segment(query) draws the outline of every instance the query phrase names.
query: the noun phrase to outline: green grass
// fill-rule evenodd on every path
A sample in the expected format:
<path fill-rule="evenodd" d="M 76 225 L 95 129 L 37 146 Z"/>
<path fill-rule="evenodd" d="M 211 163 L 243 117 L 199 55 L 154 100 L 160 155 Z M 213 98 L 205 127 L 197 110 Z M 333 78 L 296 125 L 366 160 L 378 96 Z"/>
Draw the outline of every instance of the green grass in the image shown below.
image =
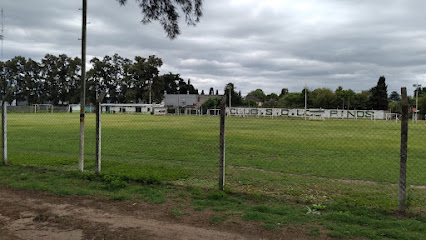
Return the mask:
<path fill-rule="evenodd" d="M 305 121 L 301 119 L 275 118 L 233 118 L 226 118 L 226 182 L 231 192 L 248 193 L 260 200 L 266 195 L 308 204 L 334 202 L 353 205 L 397 209 L 397 186 L 399 171 L 400 123 L 382 121 L 348 120 Z M 149 184 L 171 183 L 178 185 L 216 189 L 217 183 L 218 166 L 219 119 L 214 117 L 102 114 L 102 174 L 115 177 L 109 184 L 111 188 L 119 188 L 121 181 L 132 181 Z M 27 114 L 9 113 L 8 118 L 8 141 L 9 161 L 11 165 L 27 166 L 68 172 L 77 170 L 79 138 L 79 116 L 75 114 Z M 409 185 L 426 186 L 426 153 L 423 146 L 426 141 L 426 123 L 409 124 L 409 132 L 407 181 Z M 85 170 L 91 173 L 94 168 L 95 136 L 94 114 L 87 114 L 85 144 Z M 426 200 L 424 187 L 409 187 L 409 207 L 417 212 L 425 213 Z"/>
<path fill-rule="evenodd" d="M 243 194 L 231 191 L 223 192 L 206 188 L 173 186 L 165 184 L 143 184 L 132 180 L 110 175 L 95 175 L 91 173 L 65 172 L 61 170 L 49 170 L 37 167 L 28 167 L 13 165 L 0 167 L 0 184 L 9 186 L 19 189 L 28 189 L 40 191 L 46 191 L 59 195 L 92 195 L 97 198 L 109 199 L 117 201 L 127 200 L 138 201 L 147 201 L 153 204 L 173 204 L 169 214 L 177 219 L 188 218 L 200 211 L 206 211 L 211 212 L 209 223 L 230 225 L 252 223 L 272 231 L 280 231 L 288 227 L 298 229 L 307 236 L 315 236 L 326 235 L 339 238 L 358 238 L 381 239 L 391 238 L 402 239 L 426 239 L 426 217 L 415 213 L 410 213 L 405 216 L 397 216 L 391 211 L 379 208 L 374 208 L 338 201 L 332 202 L 319 206 L 303 203 L 297 203 L 265 194 L 260 195 L 256 192 Z M 308 214 L 306 207 L 317 209 L 320 214 Z"/>

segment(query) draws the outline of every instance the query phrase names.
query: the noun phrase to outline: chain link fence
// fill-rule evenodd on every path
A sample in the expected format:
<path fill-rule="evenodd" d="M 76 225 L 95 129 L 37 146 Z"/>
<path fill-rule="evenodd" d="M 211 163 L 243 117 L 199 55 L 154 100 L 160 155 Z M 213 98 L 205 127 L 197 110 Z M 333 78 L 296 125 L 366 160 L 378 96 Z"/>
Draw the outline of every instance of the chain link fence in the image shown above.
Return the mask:
<path fill-rule="evenodd" d="M 225 120 L 225 190 L 259 197 L 268 196 L 292 200 L 301 203 L 317 204 L 333 201 L 344 204 L 355 204 L 371 206 L 382 206 L 395 209 L 398 203 L 398 189 L 401 139 L 401 121 L 395 118 L 378 118 L 351 112 L 344 114 L 357 117 L 325 117 L 305 114 L 303 109 L 297 115 L 287 114 L 248 114 L 251 110 L 242 109 L 242 114 L 232 114 L 232 108 L 227 108 L 228 115 Z M 218 187 L 219 169 L 219 115 L 198 115 L 180 114 L 153 115 L 149 112 L 105 111 L 101 115 L 101 126 L 102 174 L 118 176 L 124 180 L 145 183 L 167 183 L 184 186 L 214 189 Z M 45 106 L 31 107 L 8 107 L 7 121 L 8 155 L 9 164 L 27 166 L 62 171 L 78 171 L 79 136 L 78 111 L 70 111 L 67 107 Z M 426 152 L 424 146 L 426 139 L 426 121 L 410 121 L 408 129 L 408 163 L 407 170 L 408 206 L 423 212 L 426 201 Z M 86 113 L 85 148 L 85 171 L 92 172 L 95 166 L 95 113 Z"/>

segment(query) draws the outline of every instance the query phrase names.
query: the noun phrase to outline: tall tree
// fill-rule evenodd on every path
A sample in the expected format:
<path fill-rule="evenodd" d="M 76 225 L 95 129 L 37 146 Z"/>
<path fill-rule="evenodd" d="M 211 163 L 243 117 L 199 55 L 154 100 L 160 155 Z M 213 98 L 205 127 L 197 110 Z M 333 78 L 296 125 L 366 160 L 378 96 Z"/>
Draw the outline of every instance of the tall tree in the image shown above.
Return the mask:
<path fill-rule="evenodd" d="M 229 106 L 229 92 L 231 95 L 231 106 L 240 106 L 242 103 L 242 97 L 235 91 L 235 87 L 233 83 L 228 83 L 225 87 L 224 92 L 228 106 Z"/>
<path fill-rule="evenodd" d="M 302 101 L 300 100 L 304 99 L 304 95 L 303 95 L 300 93 L 289 93 L 284 96 L 285 97 L 280 98 L 278 106 L 280 107 L 289 108 L 299 108 L 304 107 L 304 100 Z"/>
<path fill-rule="evenodd" d="M 256 89 L 256 90 L 249 92 L 248 95 L 253 96 L 261 100 L 262 102 L 265 101 L 266 96 L 262 89 Z"/>
<path fill-rule="evenodd" d="M 174 74 L 170 72 L 167 74 L 165 74 L 160 77 L 163 79 L 164 88 L 164 92 L 165 90 L 167 94 L 177 94 L 178 92 L 178 83 L 183 80 L 180 76 L 179 74 Z"/>
<path fill-rule="evenodd" d="M 368 110 L 369 98 L 371 94 L 371 92 L 367 90 L 357 93 L 354 97 L 353 103 L 352 105 L 354 109 L 363 110 Z"/>
<path fill-rule="evenodd" d="M 378 81 L 377 85 L 369 90 L 371 93 L 369 101 L 369 106 L 371 109 L 380 110 L 388 110 L 388 101 L 387 86 L 385 82 L 385 77 L 381 76 Z"/>
<path fill-rule="evenodd" d="M 316 108 L 332 109 L 335 107 L 334 105 L 336 97 L 336 96 L 332 90 L 327 88 L 317 88 L 319 89 L 315 89 L 312 93 L 312 95 L 313 101 L 312 99 L 313 107 Z"/>
<path fill-rule="evenodd" d="M 136 55 L 134 64 L 130 68 L 130 73 L 132 74 L 131 87 L 133 89 L 132 93 L 136 99 L 133 99 L 134 102 L 141 100 L 148 103 L 152 100 L 152 86 L 154 80 L 158 80 L 158 76 L 159 70 L 158 68 L 162 66 L 162 60 L 153 55 L 148 57 L 148 59 L 137 56 Z"/>
<path fill-rule="evenodd" d="M 174 39 L 180 34 L 179 21 L 180 16 L 179 11 L 183 12 L 185 16 L 185 20 L 188 25 L 196 25 L 199 21 L 202 14 L 202 0 L 136 0 L 136 1 L 141 9 L 143 17 L 142 19 L 142 23 L 146 24 L 154 21 L 158 21 L 163 27 L 167 35 L 170 39 Z M 125 5 L 127 2 L 127 0 L 117 0 L 121 5 Z"/>
<path fill-rule="evenodd" d="M 288 92 L 288 88 L 282 88 L 281 92 L 279 96 L 279 98 L 284 97 L 287 93 L 288 95 L 289 90 Z"/>
<path fill-rule="evenodd" d="M 400 94 L 396 91 L 392 91 L 389 97 L 389 100 L 394 101 L 400 101 L 401 99 L 401 98 Z"/>

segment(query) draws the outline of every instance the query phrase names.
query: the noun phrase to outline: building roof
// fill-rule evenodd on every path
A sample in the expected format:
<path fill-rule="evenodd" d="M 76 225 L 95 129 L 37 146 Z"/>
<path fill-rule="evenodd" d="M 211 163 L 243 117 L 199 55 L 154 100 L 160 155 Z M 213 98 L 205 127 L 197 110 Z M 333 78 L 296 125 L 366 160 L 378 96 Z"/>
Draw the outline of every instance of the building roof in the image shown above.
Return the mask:
<path fill-rule="evenodd" d="M 262 100 L 252 95 L 247 95 L 245 98 L 246 101 L 252 100 L 256 102 L 262 102 Z"/>

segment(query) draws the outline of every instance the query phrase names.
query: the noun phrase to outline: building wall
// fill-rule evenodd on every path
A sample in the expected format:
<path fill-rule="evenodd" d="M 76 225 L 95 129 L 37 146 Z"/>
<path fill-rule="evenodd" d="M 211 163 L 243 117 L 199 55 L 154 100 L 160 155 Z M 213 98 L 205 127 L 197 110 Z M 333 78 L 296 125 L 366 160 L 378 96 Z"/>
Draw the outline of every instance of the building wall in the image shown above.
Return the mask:
<path fill-rule="evenodd" d="M 178 106 L 182 107 L 191 106 L 196 106 L 198 101 L 198 95 L 196 94 L 165 94 L 164 103 L 165 106 L 168 107 L 177 108 Z"/>
<path fill-rule="evenodd" d="M 224 96 L 222 95 L 208 95 L 188 94 L 165 94 L 164 103 L 165 107 L 177 108 L 179 105 L 180 107 L 193 106 L 199 108 L 204 102 L 211 98 L 221 98 Z"/>

